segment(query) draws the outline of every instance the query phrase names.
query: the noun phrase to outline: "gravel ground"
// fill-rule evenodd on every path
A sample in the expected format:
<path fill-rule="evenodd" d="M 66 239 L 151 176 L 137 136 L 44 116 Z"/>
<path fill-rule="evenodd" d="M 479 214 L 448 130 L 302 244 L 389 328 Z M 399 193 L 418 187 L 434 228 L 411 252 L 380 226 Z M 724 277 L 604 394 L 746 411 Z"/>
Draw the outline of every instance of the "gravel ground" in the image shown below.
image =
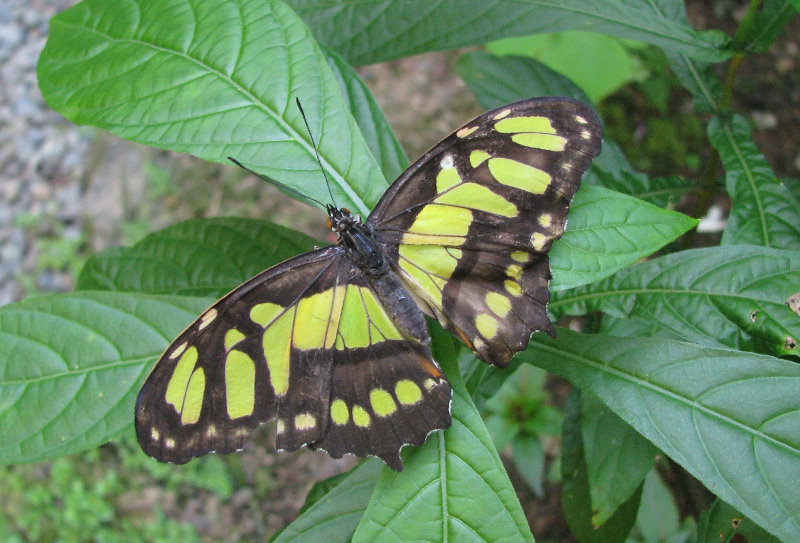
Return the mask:
<path fill-rule="evenodd" d="M 40 272 L 37 263 L 40 249 L 35 237 L 57 236 L 66 240 L 81 239 L 82 215 L 80 179 L 84 161 L 91 144 L 90 137 L 46 106 L 37 86 L 36 64 L 47 37 L 49 17 L 75 3 L 67 0 L 4 0 L 0 5 L 0 305 L 20 299 L 25 293 L 25 277 L 45 291 L 68 291 L 72 285 L 71 274 L 49 270 Z"/>

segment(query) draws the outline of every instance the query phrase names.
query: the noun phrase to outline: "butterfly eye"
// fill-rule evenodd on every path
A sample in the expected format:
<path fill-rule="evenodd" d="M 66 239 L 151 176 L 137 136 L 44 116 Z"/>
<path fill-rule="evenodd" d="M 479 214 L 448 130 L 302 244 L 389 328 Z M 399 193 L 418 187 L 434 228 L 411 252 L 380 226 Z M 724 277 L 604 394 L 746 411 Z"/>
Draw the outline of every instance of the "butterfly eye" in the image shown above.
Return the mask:
<path fill-rule="evenodd" d="M 341 208 L 342 211 L 346 214 L 351 214 L 351 211 L 347 208 Z"/>

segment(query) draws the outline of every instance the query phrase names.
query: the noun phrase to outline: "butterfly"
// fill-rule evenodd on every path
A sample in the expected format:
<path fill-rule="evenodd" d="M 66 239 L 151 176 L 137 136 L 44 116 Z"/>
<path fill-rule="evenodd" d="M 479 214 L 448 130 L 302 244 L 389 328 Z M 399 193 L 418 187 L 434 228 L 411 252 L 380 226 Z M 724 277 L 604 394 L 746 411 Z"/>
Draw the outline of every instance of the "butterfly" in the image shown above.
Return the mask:
<path fill-rule="evenodd" d="M 338 243 L 284 261 L 251 278 L 211 306 L 167 347 L 141 388 L 135 407 L 136 434 L 145 453 L 161 461 L 179 463 L 209 453 L 240 450 L 251 431 L 262 422 L 276 419 L 276 449 L 294 450 L 304 446 L 326 450 L 334 459 L 346 454 L 378 456 L 395 471 L 404 469 L 400 451 L 406 444 L 421 445 L 432 431 L 450 427 L 451 385 L 432 356 L 425 315 L 435 318 L 485 362 L 501 367 L 526 346 L 535 330 L 556 335 L 546 311 L 551 277 L 547 252 L 564 231 L 569 204 L 593 158 L 599 153 L 603 131 L 597 115 L 588 106 L 568 98 L 531 98 L 496 108 L 470 121 L 427 152 L 392 183 L 365 221 L 344 208 L 326 205 L 329 225 Z"/>

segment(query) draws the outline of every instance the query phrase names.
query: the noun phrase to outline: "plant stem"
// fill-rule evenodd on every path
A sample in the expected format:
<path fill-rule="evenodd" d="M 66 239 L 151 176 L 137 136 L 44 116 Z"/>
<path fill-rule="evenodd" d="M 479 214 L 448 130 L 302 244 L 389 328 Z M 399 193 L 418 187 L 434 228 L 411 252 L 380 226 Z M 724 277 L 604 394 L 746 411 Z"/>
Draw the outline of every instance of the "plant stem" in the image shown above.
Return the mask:
<path fill-rule="evenodd" d="M 762 0 L 753 0 L 750 4 L 746 13 L 736 32 L 731 44 L 731 49 L 737 51 L 732 57 L 729 65 L 717 110 L 715 114 L 719 116 L 726 116 L 731 113 L 733 89 L 741 64 L 746 57 L 744 45 L 750 29 L 756 21 L 756 17 L 762 4 Z M 707 214 L 714 191 L 720 160 L 719 154 L 716 149 L 712 148 L 699 181 L 698 192 L 698 197 L 692 217 L 701 218 Z M 693 229 L 681 239 L 682 248 L 687 248 L 692 246 L 697 229 Z"/>

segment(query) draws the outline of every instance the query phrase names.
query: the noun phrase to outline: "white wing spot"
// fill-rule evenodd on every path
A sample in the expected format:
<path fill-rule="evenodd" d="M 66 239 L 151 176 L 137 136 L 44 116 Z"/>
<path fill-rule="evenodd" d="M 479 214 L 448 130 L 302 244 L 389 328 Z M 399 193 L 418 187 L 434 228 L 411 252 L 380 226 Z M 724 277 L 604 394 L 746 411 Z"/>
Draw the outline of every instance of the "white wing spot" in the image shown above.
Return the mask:
<path fill-rule="evenodd" d="M 205 328 L 215 320 L 219 312 L 214 308 L 212 308 L 207 311 L 201 316 L 198 330 L 202 330 Z"/>
<path fill-rule="evenodd" d="M 172 360 L 180 356 L 185 350 L 187 346 L 187 342 L 183 341 L 179 346 L 175 348 L 169 356 L 169 359 Z"/>
<path fill-rule="evenodd" d="M 498 120 L 502 119 L 506 117 L 511 113 L 511 109 L 504 109 L 496 114 L 491 118 L 494 120 Z"/>
<path fill-rule="evenodd" d="M 581 131 L 581 137 L 584 139 L 590 139 L 591 135 L 589 131 L 588 130 L 585 130 Z"/>
<path fill-rule="evenodd" d="M 448 169 L 453 167 L 454 165 L 453 156 L 449 154 L 443 156 L 440 162 L 440 165 L 441 169 Z"/>
<path fill-rule="evenodd" d="M 464 127 L 460 129 L 456 132 L 456 136 L 459 138 L 464 138 L 468 136 L 474 132 L 478 129 L 477 125 L 473 126 L 470 126 Z"/>
<path fill-rule="evenodd" d="M 166 448 L 171 449 L 173 449 L 175 447 L 176 443 L 174 439 L 172 438 L 167 438 L 164 443 Z"/>
<path fill-rule="evenodd" d="M 574 118 L 576 122 L 580 123 L 581 124 L 588 124 L 588 121 L 583 117 L 579 115 L 576 115 Z"/>
<path fill-rule="evenodd" d="M 573 166 L 574 165 L 570 162 L 563 162 L 561 165 L 561 169 L 567 171 L 568 171 L 572 170 Z"/>
<path fill-rule="evenodd" d="M 217 434 L 217 430 L 215 426 L 213 425 L 209 425 L 209 426 L 206 430 L 206 436 L 209 438 L 214 438 Z"/>
<path fill-rule="evenodd" d="M 160 433 L 158 429 L 154 427 L 152 428 L 151 429 L 151 438 L 155 441 L 159 441 L 160 439 Z"/>

